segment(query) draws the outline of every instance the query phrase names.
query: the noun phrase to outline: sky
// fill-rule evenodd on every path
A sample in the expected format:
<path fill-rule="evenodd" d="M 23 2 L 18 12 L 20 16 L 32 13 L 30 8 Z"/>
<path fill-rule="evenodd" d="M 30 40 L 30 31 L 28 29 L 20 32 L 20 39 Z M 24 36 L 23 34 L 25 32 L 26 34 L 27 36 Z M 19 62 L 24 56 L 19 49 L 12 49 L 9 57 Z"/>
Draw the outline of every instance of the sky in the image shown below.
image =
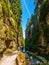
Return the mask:
<path fill-rule="evenodd" d="M 31 14 L 34 14 L 35 4 L 34 5 L 34 0 L 21 0 L 22 10 L 22 19 L 21 17 L 23 31 L 23 36 L 25 39 L 25 31 L 28 18 L 30 18 Z"/>

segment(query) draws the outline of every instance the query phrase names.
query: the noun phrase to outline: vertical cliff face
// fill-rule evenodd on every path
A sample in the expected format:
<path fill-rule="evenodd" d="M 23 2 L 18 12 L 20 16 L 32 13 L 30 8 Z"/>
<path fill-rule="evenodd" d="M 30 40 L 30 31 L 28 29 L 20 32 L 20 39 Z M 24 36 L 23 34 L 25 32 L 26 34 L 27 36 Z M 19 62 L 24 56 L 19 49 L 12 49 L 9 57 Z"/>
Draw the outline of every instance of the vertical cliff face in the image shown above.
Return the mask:
<path fill-rule="evenodd" d="M 21 18 L 21 12 L 20 12 L 21 11 L 21 8 L 20 7 L 19 8 L 16 8 L 17 6 L 21 6 L 19 5 L 20 3 L 19 3 L 19 0 L 16 1 L 16 0 L 12 0 L 10 1 L 10 0 L 7 1 L 7 0 L 2 0 L 0 1 L 0 52 L 4 52 L 5 49 L 9 48 L 10 49 L 14 51 L 18 48 L 18 42 L 20 43 L 21 46 L 21 42 L 22 42 L 23 36 L 22 36 L 22 28 L 20 26 L 21 26 L 20 18 Z M 17 2 L 17 4 L 15 2 Z M 12 8 L 14 6 L 14 8 Z M 14 4 L 15 4 L 15 7 Z M 16 9 L 15 8 L 16 8 Z M 20 39 L 20 40 L 19 40 Z"/>
<path fill-rule="evenodd" d="M 2 2 L 0 0 L 0 52 L 3 51 L 4 48 L 6 47 L 4 41 L 5 36 L 4 31 L 5 33 L 5 27 L 3 21 L 3 14 L 2 3 L 1 5 Z"/>
<path fill-rule="evenodd" d="M 10 2 L 8 0 L 6 3 L 6 0 L 2 0 L 1 2 L 0 0 L 0 48 L 1 50 L 0 51 L 2 51 L 6 48 L 11 48 L 9 49 L 16 50 L 17 48 L 17 41 L 16 43 L 17 40 L 16 35 L 16 31 L 14 27 L 14 26 L 18 24 L 14 24 L 15 22 L 15 21 L 12 17 L 12 12 L 11 14 L 12 11 L 10 9 L 10 4 L 9 6 Z"/>
<path fill-rule="evenodd" d="M 19 3 L 20 1 L 19 0 L 0 0 L 0 57 L 3 54 L 4 54 L 3 57 L 1 58 L 2 60 L 0 60 L 1 63 L 1 65 L 5 65 L 5 64 L 8 65 L 7 61 L 10 59 L 9 63 L 10 63 L 9 65 L 16 65 L 16 64 L 19 64 L 19 65 L 27 65 L 25 64 L 25 55 L 21 51 L 18 51 L 18 54 L 13 52 L 14 52 L 18 49 L 18 46 L 21 46 L 23 44 L 22 26 L 21 25 L 20 19 L 21 19 L 21 7 L 20 7 L 20 3 Z M 14 61 L 15 64 L 13 64 Z M 13 53 L 15 54 L 13 55 Z M 9 55 L 7 55 L 8 53 Z M 18 61 L 17 63 L 16 61 Z M 13 51 L 11 52 L 11 51 Z M 4 56 L 4 55 L 6 55 Z M 11 61 L 13 61 L 11 62 Z M 10 53 L 10 54 L 9 53 Z M 10 56 L 11 55 L 11 56 Z M 13 56 L 14 56 L 14 57 Z M 4 58 L 4 59 L 3 59 Z M 13 59 L 14 59 L 14 60 Z M 7 63 L 7 64 L 6 63 Z"/>

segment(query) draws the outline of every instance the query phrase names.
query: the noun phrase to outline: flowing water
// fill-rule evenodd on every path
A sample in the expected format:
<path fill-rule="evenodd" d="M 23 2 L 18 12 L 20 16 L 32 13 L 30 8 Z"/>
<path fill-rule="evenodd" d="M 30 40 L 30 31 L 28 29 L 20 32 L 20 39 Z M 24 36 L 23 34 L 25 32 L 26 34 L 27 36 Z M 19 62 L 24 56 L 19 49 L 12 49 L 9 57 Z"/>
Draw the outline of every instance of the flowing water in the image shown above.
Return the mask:
<path fill-rule="evenodd" d="M 0 61 L 0 65 L 16 65 L 16 64 L 17 52 L 12 53 L 7 55 L 4 55 L 2 59 Z"/>

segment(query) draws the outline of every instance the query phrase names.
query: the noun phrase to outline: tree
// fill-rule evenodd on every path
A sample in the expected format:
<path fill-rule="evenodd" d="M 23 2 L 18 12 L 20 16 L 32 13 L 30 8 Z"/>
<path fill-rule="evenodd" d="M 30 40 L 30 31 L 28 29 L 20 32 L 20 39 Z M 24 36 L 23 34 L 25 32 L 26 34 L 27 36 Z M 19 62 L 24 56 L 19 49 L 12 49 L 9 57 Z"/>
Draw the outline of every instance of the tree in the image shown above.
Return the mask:
<path fill-rule="evenodd" d="M 30 51 L 37 54 L 38 56 L 44 57 L 46 60 L 49 61 L 49 57 L 48 56 L 49 56 L 49 50 L 48 50 L 49 49 L 49 44 L 48 43 L 49 43 L 49 1 L 48 0 L 44 0 L 44 1 L 40 2 L 40 7 L 39 7 L 39 1 L 37 3 L 38 4 L 35 10 L 36 10 L 35 13 L 34 13 L 35 17 L 33 16 L 31 19 L 31 20 L 29 19 L 28 23 L 29 23 L 28 26 L 26 27 L 26 50 Z M 33 28 L 32 31 L 31 31 L 31 25 L 33 24 Z M 32 32 L 32 34 L 31 37 L 29 36 L 31 32 Z M 32 23 L 29 22 L 30 20 Z M 33 17 L 35 18 L 33 19 Z M 31 25 L 30 24 L 31 24 Z M 29 47 L 29 48 L 28 48 Z"/>

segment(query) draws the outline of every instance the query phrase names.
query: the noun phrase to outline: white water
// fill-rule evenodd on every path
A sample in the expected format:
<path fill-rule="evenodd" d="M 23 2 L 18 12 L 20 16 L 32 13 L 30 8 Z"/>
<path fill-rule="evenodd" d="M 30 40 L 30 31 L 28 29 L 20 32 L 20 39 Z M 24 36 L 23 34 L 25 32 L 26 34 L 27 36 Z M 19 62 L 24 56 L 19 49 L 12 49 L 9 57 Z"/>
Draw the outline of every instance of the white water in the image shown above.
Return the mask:
<path fill-rule="evenodd" d="M 0 65 L 16 65 L 16 64 L 17 52 L 13 52 L 15 53 L 8 55 L 4 55 L 2 59 L 0 61 Z"/>

